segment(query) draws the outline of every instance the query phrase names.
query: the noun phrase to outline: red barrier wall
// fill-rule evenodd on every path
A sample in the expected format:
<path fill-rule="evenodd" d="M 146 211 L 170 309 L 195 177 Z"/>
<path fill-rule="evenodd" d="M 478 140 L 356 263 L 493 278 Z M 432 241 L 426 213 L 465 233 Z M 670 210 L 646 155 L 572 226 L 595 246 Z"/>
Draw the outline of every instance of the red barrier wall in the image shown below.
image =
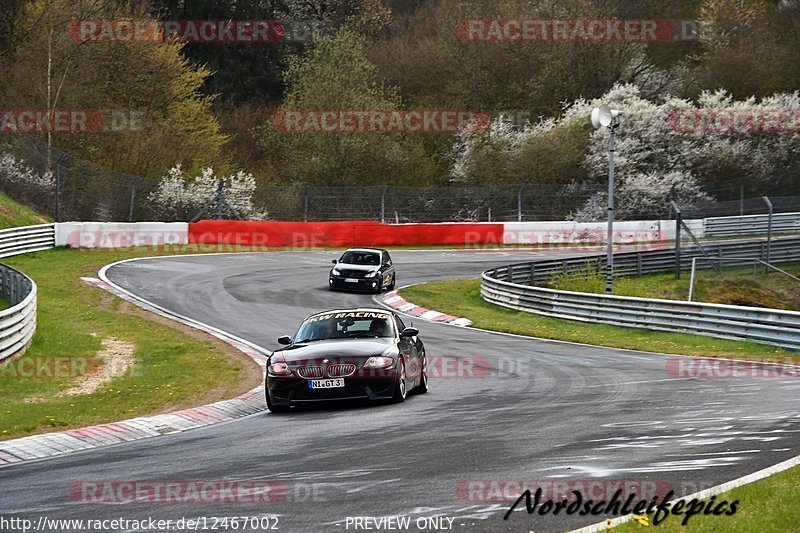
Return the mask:
<path fill-rule="evenodd" d="M 205 244 L 235 244 L 253 246 L 279 246 L 300 247 L 325 246 L 368 246 L 462 244 L 503 243 L 503 224 L 479 223 L 385 224 L 373 221 L 325 222 L 281 222 L 206 220 L 189 224 L 189 242 Z"/>

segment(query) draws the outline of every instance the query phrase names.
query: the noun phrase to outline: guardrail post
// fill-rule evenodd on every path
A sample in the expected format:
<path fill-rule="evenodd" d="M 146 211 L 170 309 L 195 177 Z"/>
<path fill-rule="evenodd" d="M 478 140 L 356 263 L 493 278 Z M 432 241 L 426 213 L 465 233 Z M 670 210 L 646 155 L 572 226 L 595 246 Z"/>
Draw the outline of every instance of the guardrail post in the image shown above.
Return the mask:
<path fill-rule="evenodd" d="M 641 277 L 643 273 L 643 265 L 642 256 L 641 252 L 637 254 L 637 276 Z"/>
<path fill-rule="evenodd" d="M 513 265 L 509 265 L 507 268 L 507 281 L 512 283 L 514 282 L 513 275 Z"/>
<path fill-rule="evenodd" d="M 530 282 L 532 285 L 535 284 L 536 280 L 536 270 L 535 263 L 531 263 L 530 266 Z"/>

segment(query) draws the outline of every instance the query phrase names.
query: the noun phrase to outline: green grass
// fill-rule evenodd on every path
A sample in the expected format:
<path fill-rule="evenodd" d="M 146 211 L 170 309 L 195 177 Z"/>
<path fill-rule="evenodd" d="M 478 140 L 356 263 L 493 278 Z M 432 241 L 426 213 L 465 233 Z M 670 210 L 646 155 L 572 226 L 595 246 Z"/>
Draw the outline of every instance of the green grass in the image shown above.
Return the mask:
<path fill-rule="evenodd" d="M 40 224 L 51 222 L 50 219 L 39 214 L 30 208 L 11 200 L 8 196 L 0 192 L 0 229 L 22 226 Z"/>
<path fill-rule="evenodd" d="M 37 331 L 27 352 L 4 366 L 5 372 L 0 371 L 0 438 L 4 439 L 48 431 L 61 430 L 173 410 L 231 397 L 259 384 L 261 375 L 258 366 L 232 348 L 211 337 L 161 319 L 147 320 L 148 314 L 100 289 L 91 287 L 80 280 L 80 276 L 96 276 L 99 267 L 114 261 L 139 255 L 156 255 L 165 253 L 163 249 L 124 251 L 79 251 L 61 248 L 4 259 L 5 262 L 31 276 L 39 284 Z M 63 393 L 77 383 L 76 378 L 24 378 L 16 376 L 21 360 L 46 361 L 62 356 L 70 357 L 89 370 L 96 368 L 100 362 L 96 356 L 103 339 L 118 339 L 135 345 L 135 362 L 124 375 L 107 383 L 91 394 L 68 396 Z"/>
<path fill-rule="evenodd" d="M 800 310 L 800 283 L 780 273 L 772 272 L 768 275 L 764 275 L 762 266 L 754 277 L 752 267 L 732 267 L 723 269 L 721 274 L 717 274 L 712 270 L 698 270 L 695 286 L 694 301 L 722 304 L 753 306 L 789 310 Z M 687 300 L 689 291 L 690 275 L 685 272 L 678 281 L 672 272 L 634 277 L 618 278 L 614 280 L 614 295 L 631 296 L 677 300 Z M 605 281 L 603 275 L 590 268 L 563 275 L 546 286 L 554 289 L 584 292 L 601 293 L 605 292 Z M 778 267 L 792 275 L 800 278 L 800 263 L 780 264 Z"/>
<path fill-rule="evenodd" d="M 800 467 L 795 467 L 751 484 L 746 485 L 716 496 L 715 502 L 739 500 L 736 513 L 731 516 L 714 516 L 696 515 L 690 518 L 686 526 L 681 526 L 682 517 L 671 515 L 657 526 L 652 526 L 652 516 L 650 516 L 651 527 L 656 527 L 658 531 L 671 532 L 710 533 L 715 532 L 787 532 L 800 530 L 800 508 L 796 503 L 800 497 Z M 642 526 L 634 521 L 618 526 L 613 530 L 624 532 L 645 531 Z"/>
<path fill-rule="evenodd" d="M 480 279 L 433 282 L 401 289 L 399 293 L 408 301 L 427 308 L 472 320 L 474 327 L 497 331 L 565 341 L 636 350 L 652 351 L 661 353 L 733 358 L 753 360 L 773 360 L 777 358 L 786 361 L 800 362 L 800 356 L 791 354 L 781 349 L 753 343 L 725 340 L 690 334 L 661 332 L 599 324 L 591 324 L 541 316 L 507 309 L 485 302 L 480 296 Z"/>

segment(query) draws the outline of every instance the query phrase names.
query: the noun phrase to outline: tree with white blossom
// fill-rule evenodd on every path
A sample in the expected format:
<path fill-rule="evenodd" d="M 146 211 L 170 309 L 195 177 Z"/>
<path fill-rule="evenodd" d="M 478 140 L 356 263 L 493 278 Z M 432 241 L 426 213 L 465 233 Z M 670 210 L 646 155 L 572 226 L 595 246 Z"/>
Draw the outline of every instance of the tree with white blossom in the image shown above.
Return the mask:
<path fill-rule="evenodd" d="M 224 197 L 228 204 L 241 216 L 252 219 L 264 219 L 268 214 L 259 210 L 254 206 L 253 195 L 256 189 L 256 183 L 252 174 L 240 170 L 228 176 L 216 176 L 212 167 L 202 168 L 198 175 L 191 177 L 185 175 L 179 162 L 167 171 L 160 181 L 158 187 L 147 197 L 156 217 L 165 220 L 187 220 L 194 216 L 211 200 L 216 196 L 219 180 L 224 179 Z"/>
<path fill-rule="evenodd" d="M 800 93 L 778 94 L 757 101 L 753 98 L 737 101 L 724 91 L 703 92 L 695 102 L 671 96 L 655 103 L 642 97 L 637 86 L 622 83 L 595 100 L 578 100 L 566 106 L 561 117 L 544 119 L 536 124 L 517 127 L 510 119 L 502 117 L 493 121 L 487 132 L 462 134 L 453 147 L 452 181 L 458 183 L 530 182 L 530 168 L 541 164 L 542 154 L 533 152 L 538 161 L 524 161 L 525 154 L 544 139 L 561 134 L 560 146 L 564 160 L 578 160 L 581 176 L 572 179 L 565 191 L 594 193 L 573 215 L 578 220 L 603 218 L 606 214 L 599 208 L 605 204 L 605 179 L 608 169 L 608 131 L 605 127 L 595 131 L 587 125 L 591 109 L 604 103 L 614 108 L 623 110 L 622 125 L 617 131 L 615 164 L 617 181 L 617 215 L 621 218 L 657 215 L 666 210 L 666 198 L 671 194 L 683 206 L 689 208 L 714 200 L 704 189 L 714 189 L 714 183 L 746 179 L 763 187 L 774 185 L 780 177 L 790 173 L 800 152 L 800 134 L 789 132 L 726 131 L 712 128 L 696 128 L 685 131 L 675 126 L 673 118 L 677 112 L 688 111 L 693 117 L 698 113 L 719 110 L 736 113 L 745 112 L 758 116 L 777 109 L 800 113 Z M 552 157 L 546 163 L 552 167 L 560 161 Z M 575 170 L 573 164 L 562 169 Z M 557 178 L 550 177 L 548 183 L 554 183 Z"/>

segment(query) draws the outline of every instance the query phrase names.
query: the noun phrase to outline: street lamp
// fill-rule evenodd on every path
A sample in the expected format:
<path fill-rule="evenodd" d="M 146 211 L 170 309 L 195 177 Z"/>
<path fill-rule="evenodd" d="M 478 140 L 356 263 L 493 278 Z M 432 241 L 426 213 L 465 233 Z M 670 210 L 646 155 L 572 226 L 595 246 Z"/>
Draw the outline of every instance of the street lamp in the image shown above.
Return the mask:
<path fill-rule="evenodd" d="M 597 108 L 593 108 L 591 115 L 591 124 L 596 129 L 603 127 L 608 128 L 610 132 L 609 143 L 609 167 L 608 190 L 608 205 L 607 254 L 606 277 L 606 293 L 611 295 L 613 283 L 613 233 L 614 211 L 614 164 L 615 142 L 615 130 L 620 124 L 619 117 L 623 114 L 622 111 L 610 109 L 608 105 L 604 104 Z"/>

